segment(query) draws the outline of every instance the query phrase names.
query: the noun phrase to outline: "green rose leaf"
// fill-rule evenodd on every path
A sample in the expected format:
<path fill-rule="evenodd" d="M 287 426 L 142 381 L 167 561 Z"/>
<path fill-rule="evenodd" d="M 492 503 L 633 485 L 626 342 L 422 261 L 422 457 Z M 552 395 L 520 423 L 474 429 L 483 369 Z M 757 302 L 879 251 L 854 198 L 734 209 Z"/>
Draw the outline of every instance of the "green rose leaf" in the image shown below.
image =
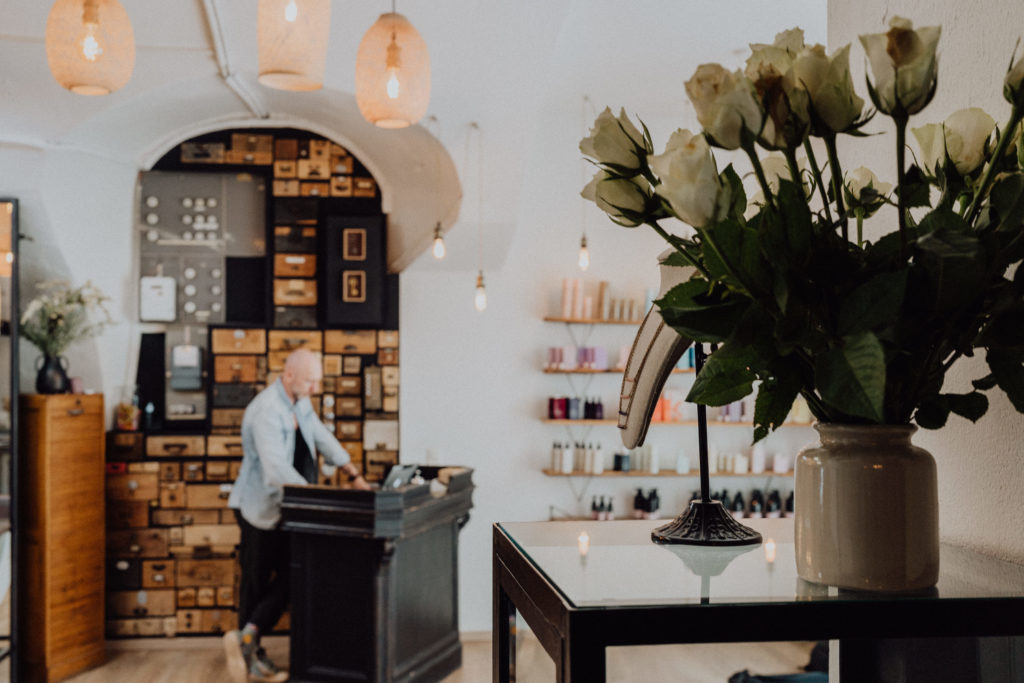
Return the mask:
<path fill-rule="evenodd" d="M 855 289 L 841 302 L 838 320 L 838 333 L 844 336 L 870 330 L 895 318 L 903 304 L 907 281 L 907 270 L 901 270 L 894 272 L 887 272 L 876 275 Z"/>
<path fill-rule="evenodd" d="M 749 349 L 737 344 L 724 344 L 710 356 L 696 378 L 686 400 L 692 402 L 710 406 L 721 406 L 741 399 L 750 394 L 756 375 L 748 368 L 753 355 Z"/>
<path fill-rule="evenodd" d="M 860 334 L 843 337 L 843 345 L 819 355 L 815 364 L 815 383 L 827 403 L 848 415 L 865 418 L 878 423 L 884 422 L 883 408 L 885 392 L 885 379 L 886 371 L 883 349 L 877 337 L 868 331 Z"/>
<path fill-rule="evenodd" d="M 997 226 L 997 230 L 1019 232 L 1024 221 L 1024 176 L 1018 173 L 1004 176 L 993 184 L 990 196 L 991 200 L 992 222 Z"/>
<path fill-rule="evenodd" d="M 802 384 L 798 368 L 783 366 L 769 377 L 762 380 L 758 390 L 754 408 L 754 443 L 764 438 L 783 423 L 788 415 L 794 401 L 799 393 Z"/>
<path fill-rule="evenodd" d="M 914 415 L 914 420 L 921 428 L 928 429 L 940 429 L 946 424 L 950 411 L 950 405 L 948 399 L 942 395 L 937 394 L 923 400 Z"/>
<path fill-rule="evenodd" d="M 724 296 L 708 293 L 709 283 L 705 280 L 696 278 L 675 286 L 656 302 L 660 309 L 663 320 L 681 334 L 697 341 L 716 343 L 723 341 L 729 337 L 749 304 L 746 300 L 733 296 Z"/>
<path fill-rule="evenodd" d="M 906 171 L 903 194 L 907 207 L 929 206 L 930 184 L 924 172 L 916 165 L 911 165 Z"/>
<path fill-rule="evenodd" d="M 678 267 L 691 267 L 692 263 L 681 253 L 677 251 L 674 251 L 667 256 L 662 263 L 664 265 Z"/>
<path fill-rule="evenodd" d="M 1007 395 L 1014 407 L 1020 412 L 1024 412 L 1024 367 L 1021 354 L 994 349 L 987 352 L 987 362 L 999 386 Z"/>
<path fill-rule="evenodd" d="M 972 385 L 979 390 L 988 390 L 996 386 L 997 382 L 995 377 L 992 373 L 982 378 L 972 381 Z"/>
<path fill-rule="evenodd" d="M 947 311 L 961 306 L 977 294 L 984 269 L 979 267 L 979 244 L 976 235 L 956 214 L 942 209 L 937 209 L 924 218 L 921 224 L 922 236 L 916 242 L 921 255 L 915 262 L 923 269 L 929 281 L 932 298 L 930 309 L 934 311 Z"/>
<path fill-rule="evenodd" d="M 989 403 L 987 397 L 981 393 L 976 391 L 965 394 L 946 394 L 949 404 L 950 410 L 958 415 L 975 422 L 983 416 L 987 411 Z"/>
<path fill-rule="evenodd" d="M 1024 345 L 1024 305 L 1017 304 L 995 316 L 983 330 L 973 344 L 978 347 L 1012 349 L 1021 349 Z"/>

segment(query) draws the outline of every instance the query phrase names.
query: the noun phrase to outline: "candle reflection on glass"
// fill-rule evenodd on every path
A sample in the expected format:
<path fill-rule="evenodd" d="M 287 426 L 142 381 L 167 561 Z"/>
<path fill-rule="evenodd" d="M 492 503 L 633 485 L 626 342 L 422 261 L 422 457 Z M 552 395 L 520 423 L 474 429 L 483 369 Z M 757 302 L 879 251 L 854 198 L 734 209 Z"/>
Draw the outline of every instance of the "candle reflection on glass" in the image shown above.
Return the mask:
<path fill-rule="evenodd" d="M 769 564 L 773 564 L 776 558 L 776 542 L 770 538 L 765 541 L 764 548 L 765 556 L 766 560 Z"/>
<path fill-rule="evenodd" d="M 589 550 L 590 542 L 590 538 L 587 532 L 584 530 L 578 535 L 578 549 L 581 557 L 585 557 Z"/>

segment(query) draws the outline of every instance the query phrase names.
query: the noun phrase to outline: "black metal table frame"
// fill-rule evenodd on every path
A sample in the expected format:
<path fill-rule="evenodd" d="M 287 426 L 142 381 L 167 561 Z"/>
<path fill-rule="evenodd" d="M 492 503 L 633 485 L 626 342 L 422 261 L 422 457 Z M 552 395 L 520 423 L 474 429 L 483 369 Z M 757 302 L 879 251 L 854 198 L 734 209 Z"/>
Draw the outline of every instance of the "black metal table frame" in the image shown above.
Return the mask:
<path fill-rule="evenodd" d="M 556 665 L 556 679 L 559 683 L 604 681 L 606 676 L 605 649 L 612 646 L 729 642 L 840 640 L 840 675 L 846 680 L 865 680 L 858 675 L 861 656 L 869 642 L 881 639 L 959 637 L 1024 636 L 1024 598 L 951 599 L 888 597 L 859 601 L 826 600 L 649 606 L 575 607 L 517 547 L 499 523 L 493 526 L 493 683 L 515 682 L 515 621 L 517 609 Z"/>

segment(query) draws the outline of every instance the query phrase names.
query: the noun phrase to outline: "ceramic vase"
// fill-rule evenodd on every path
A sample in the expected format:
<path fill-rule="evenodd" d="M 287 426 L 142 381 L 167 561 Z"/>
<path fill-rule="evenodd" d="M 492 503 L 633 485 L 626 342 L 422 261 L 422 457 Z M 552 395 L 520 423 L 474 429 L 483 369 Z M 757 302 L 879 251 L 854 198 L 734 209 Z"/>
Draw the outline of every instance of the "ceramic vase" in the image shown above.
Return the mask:
<path fill-rule="evenodd" d="M 910 444 L 915 425 L 856 425 L 816 423 L 821 443 L 800 451 L 795 466 L 795 548 L 798 575 L 806 581 L 857 590 L 893 592 L 921 590 L 933 586 L 938 579 L 939 557 L 937 479 L 935 461 L 928 451 Z"/>
<path fill-rule="evenodd" d="M 70 386 L 70 381 L 66 373 L 66 359 L 60 356 L 50 355 L 45 355 L 37 361 L 36 391 L 41 394 L 57 394 L 68 393 Z"/>

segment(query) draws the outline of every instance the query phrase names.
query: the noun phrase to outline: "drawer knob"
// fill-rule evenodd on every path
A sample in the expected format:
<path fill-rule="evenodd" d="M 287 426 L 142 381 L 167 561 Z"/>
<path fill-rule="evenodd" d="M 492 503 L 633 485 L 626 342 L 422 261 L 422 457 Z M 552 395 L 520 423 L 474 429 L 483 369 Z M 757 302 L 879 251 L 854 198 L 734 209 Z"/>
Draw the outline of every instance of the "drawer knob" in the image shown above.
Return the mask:
<path fill-rule="evenodd" d="M 154 574 L 152 578 L 155 583 L 163 583 L 165 580 L 165 576 L 162 574 Z"/>
<path fill-rule="evenodd" d="M 68 415 L 73 417 L 83 415 L 85 410 L 81 408 L 74 408 L 72 409 L 68 409 L 67 412 Z"/>
<path fill-rule="evenodd" d="M 134 491 L 138 489 L 139 485 L 138 481 L 134 480 L 129 480 L 127 483 L 127 487 L 130 491 Z"/>
<path fill-rule="evenodd" d="M 133 553 L 137 553 L 141 551 L 141 546 L 137 544 L 131 544 L 129 547 L 129 551 Z"/>

